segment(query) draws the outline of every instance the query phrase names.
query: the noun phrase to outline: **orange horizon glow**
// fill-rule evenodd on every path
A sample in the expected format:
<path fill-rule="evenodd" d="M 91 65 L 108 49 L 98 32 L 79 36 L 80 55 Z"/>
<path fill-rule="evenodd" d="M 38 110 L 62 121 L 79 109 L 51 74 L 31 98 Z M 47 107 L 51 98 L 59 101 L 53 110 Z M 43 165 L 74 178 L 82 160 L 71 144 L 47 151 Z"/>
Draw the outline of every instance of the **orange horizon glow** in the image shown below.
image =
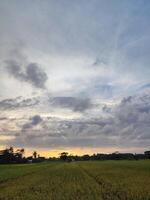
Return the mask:
<path fill-rule="evenodd" d="M 61 148 L 55 149 L 37 148 L 25 148 L 25 156 L 30 156 L 32 155 L 34 151 L 38 151 L 36 152 L 41 156 L 43 156 L 47 158 L 52 157 L 59 157 L 60 153 L 63 152 L 68 152 L 69 154 L 82 156 L 83 155 L 87 154 L 91 155 L 95 153 L 95 154 L 100 153 L 104 153 L 108 154 L 117 151 L 124 153 L 139 153 L 144 152 L 143 148 L 136 148 L 130 147 L 132 148 L 125 148 L 113 147 L 109 148 L 107 147 L 99 148 L 95 148 L 79 147 L 77 148 Z M 7 147 L 5 146 L 0 146 L 0 149 L 4 149 Z M 14 147 L 14 151 L 15 150 L 21 147 Z"/>
<path fill-rule="evenodd" d="M 52 157 L 59 157 L 60 153 L 63 152 L 68 152 L 69 154 L 82 156 L 83 155 L 87 154 L 91 155 L 95 153 L 95 154 L 100 153 L 105 153 L 107 154 L 112 153 L 116 151 L 118 151 L 124 153 L 129 153 L 129 152 L 133 153 L 138 152 L 136 153 L 142 152 L 141 149 L 137 148 L 138 149 L 132 148 L 124 149 L 118 148 L 112 147 L 114 148 L 110 148 L 106 147 L 108 148 L 68 148 L 52 149 L 35 149 L 37 148 L 33 149 L 34 148 L 30 149 L 29 148 L 25 149 L 25 156 L 29 156 L 32 155 L 33 151 L 37 151 L 37 153 L 41 156 L 43 156 L 47 158 Z"/>

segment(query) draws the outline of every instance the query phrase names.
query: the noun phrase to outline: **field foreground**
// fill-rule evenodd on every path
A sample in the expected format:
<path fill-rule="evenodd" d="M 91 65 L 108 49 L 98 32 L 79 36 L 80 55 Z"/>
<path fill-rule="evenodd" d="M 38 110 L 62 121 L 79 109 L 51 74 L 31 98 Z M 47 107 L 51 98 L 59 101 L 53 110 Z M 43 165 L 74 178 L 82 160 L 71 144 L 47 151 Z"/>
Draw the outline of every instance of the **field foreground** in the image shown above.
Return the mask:
<path fill-rule="evenodd" d="M 69 200 L 136 200 L 150 200 L 150 161 L 143 161 L 91 161 L 66 163 L 60 162 L 53 162 L 36 164 L 18 165 L 0 165 L 0 200 Z"/>

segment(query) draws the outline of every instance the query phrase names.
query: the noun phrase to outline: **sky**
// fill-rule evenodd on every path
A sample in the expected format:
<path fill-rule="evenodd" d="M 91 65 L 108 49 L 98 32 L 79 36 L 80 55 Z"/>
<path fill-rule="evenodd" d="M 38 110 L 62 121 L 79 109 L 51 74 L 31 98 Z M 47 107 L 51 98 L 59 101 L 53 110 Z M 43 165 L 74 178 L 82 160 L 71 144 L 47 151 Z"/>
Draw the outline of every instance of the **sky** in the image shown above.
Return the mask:
<path fill-rule="evenodd" d="M 150 148 L 150 32 L 150 1 L 148 0 L 76 0 L 47 0 L 43 1 L 39 0 L 27 0 L 25 1 L 15 0 L 0 1 L 0 148 L 11 146 L 18 147 L 23 147 L 29 152 L 36 150 L 43 155 L 49 156 L 56 155 L 64 150 L 74 154 L 109 153 L 114 151 L 127 152 L 143 152 Z"/>

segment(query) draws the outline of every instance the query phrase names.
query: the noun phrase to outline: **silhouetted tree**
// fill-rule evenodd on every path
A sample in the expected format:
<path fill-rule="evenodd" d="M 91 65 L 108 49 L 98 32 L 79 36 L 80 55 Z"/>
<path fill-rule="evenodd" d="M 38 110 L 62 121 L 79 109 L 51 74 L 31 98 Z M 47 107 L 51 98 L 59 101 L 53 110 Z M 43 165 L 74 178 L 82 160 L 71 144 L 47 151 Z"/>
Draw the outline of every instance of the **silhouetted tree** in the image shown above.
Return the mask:
<path fill-rule="evenodd" d="M 22 149 L 18 149 L 17 148 L 16 153 L 20 158 L 23 158 L 23 156 L 25 152 L 24 148 L 20 148 Z"/>
<path fill-rule="evenodd" d="M 36 159 L 37 157 L 37 152 L 35 150 L 33 153 L 33 158 Z"/>
<path fill-rule="evenodd" d="M 14 152 L 13 147 L 9 147 L 11 148 L 7 148 L 5 149 L 0 151 L 0 162 L 3 163 L 11 163 L 15 161 L 15 158 L 13 152 Z"/>
<path fill-rule="evenodd" d="M 68 152 L 62 152 L 60 155 L 60 159 L 64 161 L 66 161 L 68 157 Z"/>
<path fill-rule="evenodd" d="M 9 148 L 8 147 L 8 152 L 11 154 L 15 153 L 14 152 L 14 150 L 12 146 Z"/>

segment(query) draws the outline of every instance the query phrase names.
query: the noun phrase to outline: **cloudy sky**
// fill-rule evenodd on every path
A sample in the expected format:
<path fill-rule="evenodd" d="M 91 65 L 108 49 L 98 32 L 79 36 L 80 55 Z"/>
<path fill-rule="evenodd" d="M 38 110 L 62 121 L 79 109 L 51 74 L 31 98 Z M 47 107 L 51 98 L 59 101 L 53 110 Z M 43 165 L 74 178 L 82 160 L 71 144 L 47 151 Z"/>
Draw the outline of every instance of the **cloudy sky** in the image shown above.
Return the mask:
<path fill-rule="evenodd" d="M 121 152 L 142 152 L 150 148 L 150 32 L 150 0 L 113 0 L 109 1 L 103 0 L 47 0 L 43 1 L 39 0 L 28 0 L 24 1 L 16 0 L 5 0 L 0 2 L 0 148 L 12 145 L 15 147 L 24 147 L 29 151 L 35 149 L 47 155 L 57 155 L 58 152 L 65 150 L 78 154 L 98 152 L 111 152 L 118 150 Z"/>

